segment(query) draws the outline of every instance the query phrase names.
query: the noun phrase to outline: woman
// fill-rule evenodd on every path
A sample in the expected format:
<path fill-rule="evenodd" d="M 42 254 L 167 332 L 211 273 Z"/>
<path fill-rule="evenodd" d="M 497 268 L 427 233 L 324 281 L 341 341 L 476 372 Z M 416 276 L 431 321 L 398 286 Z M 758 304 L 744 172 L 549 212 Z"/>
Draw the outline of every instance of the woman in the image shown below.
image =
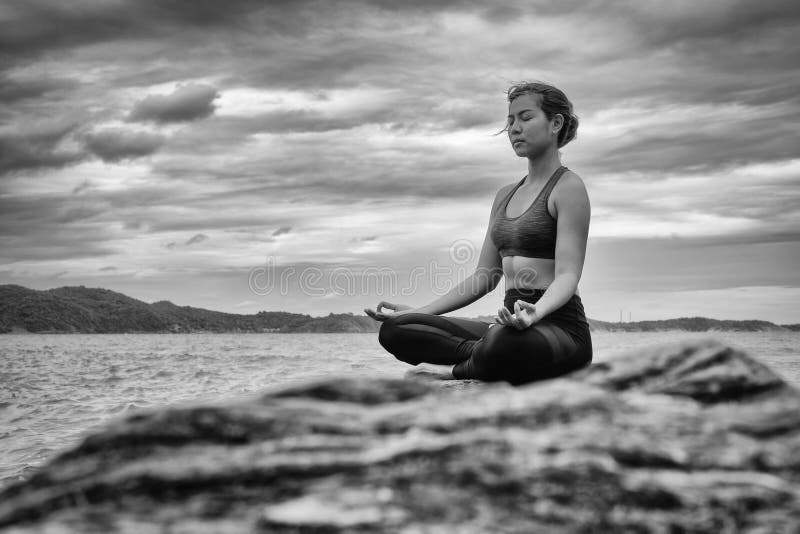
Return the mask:
<path fill-rule="evenodd" d="M 376 310 L 364 310 L 368 315 L 382 322 L 379 335 L 380 344 L 400 360 L 416 365 L 422 362 L 454 366 L 451 374 L 460 379 L 503 380 L 515 384 L 556 377 L 588 365 L 592 358 L 592 343 L 578 288 L 584 263 L 590 216 L 590 205 L 586 189 L 580 177 L 561 164 L 559 149 L 576 137 L 578 121 L 566 96 L 558 88 L 542 83 L 524 83 L 510 87 L 508 94 L 509 110 L 506 130 L 516 156 L 528 158 L 528 173 L 521 181 L 502 187 L 496 195 L 476 272 L 437 300 L 419 308 L 380 301 Z M 504 307 L 500 308 L 494 324 L 470 320 L 439 316 L 470 304 L 493 290 L 504 276 L 506 280 Z M 395 311 L 389 315 L 382 308 Z"/>

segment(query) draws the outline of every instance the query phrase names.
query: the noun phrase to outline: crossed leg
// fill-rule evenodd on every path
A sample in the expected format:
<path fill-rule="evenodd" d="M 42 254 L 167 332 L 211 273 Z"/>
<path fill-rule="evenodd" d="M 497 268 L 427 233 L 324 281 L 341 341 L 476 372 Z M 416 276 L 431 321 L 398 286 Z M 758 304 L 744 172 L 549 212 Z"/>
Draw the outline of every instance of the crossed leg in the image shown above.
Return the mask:
<path fill-rule="evenodd" d="M 503 325 L 492 325 L 478 321 L 418 313 L 407 313 L 384 321 L 379 332 L 379 343 L 400 360 L 415 365 L 423 362 L 444 365 L 454 365 L 453 374 L 456 378 L 492 381 L 504 380 L 514 384 L 519 384 L 559 376 L 584 366 L 591 361 L 591 347 L 581 346 L 560 327 L 553 323 L 542 321 L 522 330 Z"/>

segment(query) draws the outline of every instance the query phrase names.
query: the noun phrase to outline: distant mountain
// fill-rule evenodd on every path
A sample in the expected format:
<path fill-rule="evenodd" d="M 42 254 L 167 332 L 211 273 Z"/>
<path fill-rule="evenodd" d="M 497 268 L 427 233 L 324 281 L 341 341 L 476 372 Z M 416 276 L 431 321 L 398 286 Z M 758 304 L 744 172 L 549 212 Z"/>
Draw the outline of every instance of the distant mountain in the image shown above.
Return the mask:
<path fill-rule="evenodd" d="M 321 317 L 277 311 L 271 312 L 264 311 L 248 315 L 225 313 L 187 306 L 178 306 L 168 301 L 161 301 L 149 304 L 110 290 L 98 288 L 66 287 L 40 291 L 16 285 L 0 285 L 0 334 L 14 331 L 75 333 L 194 332 L 333 332 L 374 333 L 378 331 L 380 323 L 364 315 L 336 314 Z M 800 331 L 800 324 L 781 325 L 759 320 L 741 321 L 719 320 L 700 317 L 691 317 L 665 320 L 618 323 L 588 319 L 592 331 L 647 331 L 670 330 L 699 331 L 717 330 L 736 331 Z M 493 322 L 493 316 L 479 316 L 478 320 Z"/>
<path fill-rule="evenodd" d="M 679 330 L 686 331 L 783 331 L 789 330 L 800 331 L 800 325 L 777 325 L 768 321 L 754 320 L 720 320 L 702 317 L 688 317 L 673 319 L 630 322 L 609 322 L 587 318 L 591 331 L 616 331 L 635 332 Z M 494 321 L 492 316 L 479 316 L 478 319 L 490 322 Z"/>
<path fill-rule="evenodd" d="M 757 320 L 720 320 L 703 317 L 684 317 L 675 319 L 629 322 L 607 322 L 589 319 L 590 328 L 595 331 L 656 331 L 671 330 L 694 331 L 746 331 L 750 332 L 763 331 L 775 331 L 792 330 L 791 325 L 781 326 L 767 321 Z"/>
<path fill-rule="evenodd" d="M 185 306 L 178 306 L 166 300 L 149 304 L 116 292 L 101 288 L 67 287 L 41 291 L 14 285 L 0 285 L 0 333 L 13 331 L 75 333 L 182 332 L 377 332 L 380 324 L 366 316 L 355 316 L 351 314 L 330 314 L 325 317 L 313 317 L 303 314 L 264 311 L 251 315 L 232 314 Z"/>

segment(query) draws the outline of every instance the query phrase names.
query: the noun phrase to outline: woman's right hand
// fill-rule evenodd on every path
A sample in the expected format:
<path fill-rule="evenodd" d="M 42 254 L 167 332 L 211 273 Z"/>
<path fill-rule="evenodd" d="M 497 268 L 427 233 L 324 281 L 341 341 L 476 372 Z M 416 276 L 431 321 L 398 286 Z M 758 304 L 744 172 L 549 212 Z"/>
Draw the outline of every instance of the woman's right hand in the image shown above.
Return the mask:
<path fill-rule="evenodd" d="M 395 304 L 385 301 L 381 301 L 377 306 L 375 311 L 368 308 L 364 310 L 367 315 L 376 320 L 383 321 L 387 318 L 414 311 L 414 309 L 410 306 L 399 304 Z M 382 311 L 382 308 L 392 310 L 396 313 L 386 313 Z"/>

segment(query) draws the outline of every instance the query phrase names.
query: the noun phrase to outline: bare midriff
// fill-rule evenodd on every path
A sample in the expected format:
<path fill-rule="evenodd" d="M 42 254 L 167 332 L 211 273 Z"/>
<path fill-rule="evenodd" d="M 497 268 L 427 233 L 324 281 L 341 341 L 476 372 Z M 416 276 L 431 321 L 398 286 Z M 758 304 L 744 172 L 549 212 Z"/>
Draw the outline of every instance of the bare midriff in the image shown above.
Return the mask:
<path fill-rule="evenodd" d="M 520 256 L 506 256 L 502 258 L 502 266 L 505 279 L 505 283 L 506 289 L 545 289 L 553 282 L 555 275 L 555 259 L 535 258 Z M 580 296 L 576 289 L 575 295 Z"/>

